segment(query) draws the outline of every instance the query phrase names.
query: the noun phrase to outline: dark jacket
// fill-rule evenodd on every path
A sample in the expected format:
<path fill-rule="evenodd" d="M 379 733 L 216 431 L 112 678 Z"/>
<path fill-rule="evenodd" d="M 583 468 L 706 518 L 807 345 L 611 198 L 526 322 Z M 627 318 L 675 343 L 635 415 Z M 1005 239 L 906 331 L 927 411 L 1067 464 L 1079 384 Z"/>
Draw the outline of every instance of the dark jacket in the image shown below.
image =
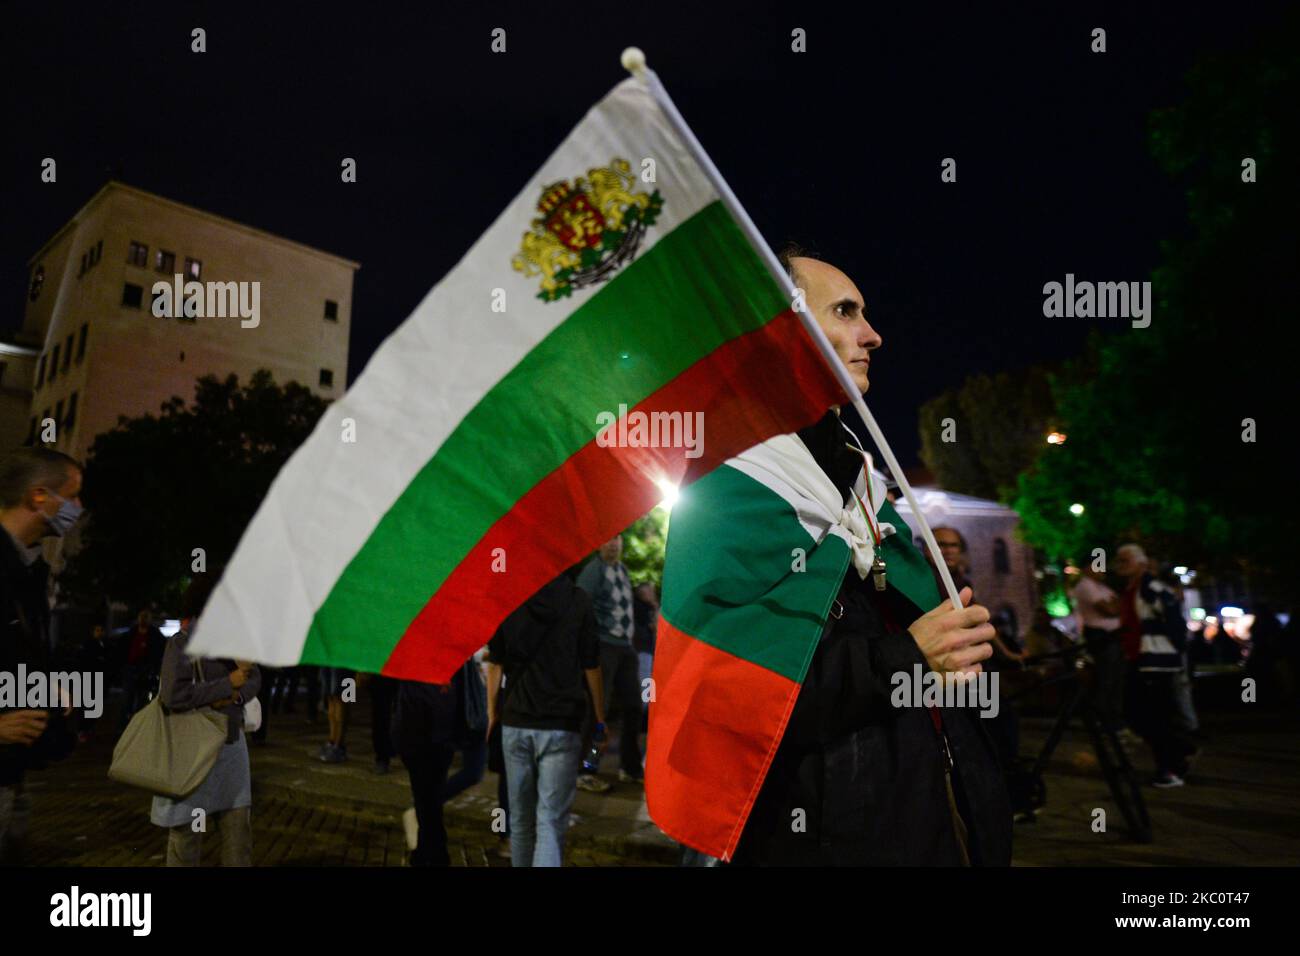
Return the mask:
<path fill-rule="evenodd" d="M 19 665 L 24 665 L 28 673 L 61 669 L 50 652 L 50 613 L 47 597 L 48 565 L 39 557 L 31 566 L 24 564 L 13 539 L 7 531 L 0 529 L 0 671 L 16 677 Z M 48 708 L 50 716 L 45 732 L 31 745 L 12 744 L 0 746 L 0 786 L 11 786 L 21 782 L 26 770 L 42 768 L 48 760 L 65 756 L 75 740 L 75 735 L 58 708 Z M 16 707 L 5 707 L 0 710 L 21 709 Z"/>
<path fill-rule="evenodd" d="M 134 665 L 149 674 L 160 673 L 167 640 L 157 626 L 149 625 L 144 655 Z M 126 666 L 131 645 L 134 640 L 137 625 L 133 623 L 123 630 L 114 634 L 111 649 L 116 664 L 119 669 Z"/>
<path fill-rule="evenodd" d="M 400 681 L 394 727 L 394 741 L 399 754 L 415 754 L 431 744 L 462 749 L 476 740 L 482 740 L 486 731 L 486 692 L 478 662 L 471 657 L 454 675 L 450 683 L 441 685 L 408 680 Z"/>
<path fill-rule="evenodd" d="M 925 660 L 906 628 L 923 612 L 893 589 L 882 593 L 850 567 L 838 596 L 844 616 L 829 622 L 809 668 L 784 735 L 732 860 L 737 864 L 792 865 L 961 865 L 962 859 L 947 795 L 947 758 L 930 712 L 924 708 L 893 708 L 890 703 L 892 675 Z M 939 711 L 954 765 L 953 786 L 973 865 L 1009 865 L 1011 843 L 1011 811 L 995 750 L 975 708 L 944 708 Z M 848 488 L 862 458 L 840 454 L 845 434 L 831 418 L 799 434 L 837 487 Z"/>
<path fill-rule="evenodd" d="M 254 666 L 238 692 L 232 686 L 230 676 L 237 666 L 233 659 L 200 658 L 197 676 L 194 660 L 184 652 L 192 634 L 182 629 L 168 641 L 163 656 L 159 690 L 160 701 L 168 710 L 185 711 L 211 705 L 215 702 L 238 694 L 238 700 L 219 708 L 227 718 L 227 743 L 236 743 L 243 727 L 243 703 L 255 697 L 260 689 L 261 681 L 260 669 Z"/>
<path fill-rule="evenodd" d="M 588 695 L 583 671 L 600 666 L 596 620 L 589 595 L 562 574 L 542 588 L 503 622 L 489 643 L 490 660 L 502 667 L 506 680 L 499 720 L 503 726 L 579 731 L 588 708 Z"/>
<path fill-rule="evenodd" d="M 1141 635 L 1137 665 L 1139 670 L 1149 672 L 1177 672 L 1185 667 L 1182 656 L 1186 646 L 1187 630 L 1179 599 L 1173 590 L 1150 574 L 1144 574 L 1137 587 L 1125 593 L 1121 600 L 1133 600 Z"/>

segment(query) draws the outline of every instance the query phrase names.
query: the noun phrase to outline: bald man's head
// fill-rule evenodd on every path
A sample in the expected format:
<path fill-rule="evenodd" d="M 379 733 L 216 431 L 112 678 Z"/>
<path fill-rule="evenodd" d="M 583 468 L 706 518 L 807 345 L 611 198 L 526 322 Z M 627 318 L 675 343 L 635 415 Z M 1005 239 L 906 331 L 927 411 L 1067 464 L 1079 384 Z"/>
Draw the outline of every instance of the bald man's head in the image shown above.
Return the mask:
<path fill-rule="evenodd" d="M 803 290 L 806 307 L 825 333 L 861 393 L 869 389 L 869 365 L 872 352 L 883 344 L 883 340 L 867 321 L 865 300 L 857 287 L 845 273 L 828 263 L 804 254 L 796 247 L 787 247 L 780 257 L 796 288 Z"/>

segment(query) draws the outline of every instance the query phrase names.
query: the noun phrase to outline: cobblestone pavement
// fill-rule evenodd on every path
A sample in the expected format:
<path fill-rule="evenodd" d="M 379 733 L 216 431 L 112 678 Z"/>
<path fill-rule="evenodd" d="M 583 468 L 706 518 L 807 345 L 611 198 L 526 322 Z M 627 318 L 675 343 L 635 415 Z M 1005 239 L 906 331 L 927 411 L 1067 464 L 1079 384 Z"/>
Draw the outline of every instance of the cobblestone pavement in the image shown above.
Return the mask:
<path fill-rule="evenodd" d="M 1047 775 L 1047 803 L 1034 823 L 1015 826 L 1014 863 L 1021 866 L 1082 865 L 1294 865 L 1300 862 L 1300 820 L 1294 798 L 1300 787 L 1300 754 L 1295 745 L 1300 724 L 1295 718 L 1253 714 L 1210 717 L 1206 722 L 1211 737 L 1185 788 L 1166 791 L 1143 787 L 1156 835 L 1152 844 L 1130 842 L 1081 731 L 1072 731 L 1058 748 Z M 368 713 L 363 690 L 347 740 L 353 758 L 343 765 L 323 765 L 314 756 L 324 736 L 324 722 L 312 726 L 302 714 L 272 716 L 266 745 L 252 745 L 254 862 L 259 866 L 404 866 L 407 846 L 402 817 L 411 803 L 407 775 L 396 759 L 388 776 L 373 774 Z M 157 866 L 164 861 L 165 833 L 148 821 L 149 796 L 111 782 L 105 776 L 115 735 L 107 718 L 95 738 L 64 762 L 27 777 L 33 808 L 27 860 L 32 865 L 107 866 Z M 579 792 L 566 846 L 566 864 L 582 866 L 673 865 L 679 849 L 649 821 L 640 785 L 615 783 L 608 795 Z M 498 778 L 489 772 L 483 781 L 446 805 L 452 864 L 458 866 L 510 866 L 497 852 L 502 842 L 492 828 Z M 1037 718 L 1022 721 L 1022 753 L 1034 752 L 1046 736 L 1050 722 Z M 1095 808 L 1107 810 L 1106 832 L 1092 829 Z M 1134 756 L 1145 781 L 1151 770 L 1143 747 Z M 613 782 L 617 759 L 607 753 L 604 777 Z M 213 832 L 207 850 L 215 858 L 218 839 Z"/>
<path fill-rule="evenodd" d="M 409 781 L 399 759 L 393 759 L 389 775 L 374 774 L 368 708 L 363 687 L 346 740 L 352 758 L 345 764 L 327 765 L 314 758 L 325 733 L 324 719 L 314 726 L 300 713 L 271 715 L 267 744 L 249 743 L 253 783 L 253 861 L 258 866 L 405 866 L 408 850 L 403 815 L 411 805 Z M 106 778 L 115 736 L 111 708 L 89 743 L 80 746 L 71 758 L 26 778 L 33 806 L 26 862 L 31 865 L 94 866 L 161 866 L 165 857 L 166 833 L 149 822 L 150 796 Z M 649 822 L 640 785 L 616 783 L 608 795 L 579 792 L 566 845 L 565 865 L 590 866 L 664 865 L 676 863 L 679 849 Z M 492 828 L 498 777 L 488 772 L 483 782 L 448 803 L 445 812 L 452 866 L 510 866 L 500 852 L 504 841 Z M 220 847 L 215 825 L 206 843 L 204 862 L 215 862 Z"/>

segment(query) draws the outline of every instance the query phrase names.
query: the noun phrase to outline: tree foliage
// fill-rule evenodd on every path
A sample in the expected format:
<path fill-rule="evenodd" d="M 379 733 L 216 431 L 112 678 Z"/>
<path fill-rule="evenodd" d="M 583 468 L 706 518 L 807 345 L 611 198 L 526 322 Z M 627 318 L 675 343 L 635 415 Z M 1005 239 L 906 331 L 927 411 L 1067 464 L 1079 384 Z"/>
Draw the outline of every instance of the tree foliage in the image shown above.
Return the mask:
<path fill-rule="evenodd" d="M 627 568 L 633 586 L 648 582 L 653 584 L 657 590 L 661 588 L 669 514 L 663 507 L 657 507 L 637 521 L 624 533 L 624 555 L 622 560 Z"/>
<path fill-rule="evenodd" d="M 192 573 L 195 549 L 201 549 L 208 571 L 226 563 L 281 467 L 313 429 L 327 403 L 300 384 L 275 385 L 269 372 L 261 369 L 242 387 L 234 374 L 221 381 L 212 375 L 197 380 L 192 404 L 177 396 L 162 404 L 160 414 L 120 419 L 115 428 L 96 437 L 88 456 L 82 497 L 88 512 L 80 551 L 69 563 L 72 590 L 81 596 L 100 595 L 136 604 L 154 601 L 170 605 Z"/>
<path fill-rule="evenodd" d="M 1188 77 L 1189 96 L 1180 105 L 1152 113 L 1149 132 L 1152 154 L 1168 174 L 1186 186 L 1188 233 L 1162 244 L 1162 262 L 1152 275 L 1154 306 L 1151 325 L 1097 340 L 1077 366 L 1090 365 L 1089 373 L 1056 382 L 1053 392 L 1067 444 L 1045 451 L 1032 471 L 1021 478 L 1016 503 L 1027 538 L 1055 557 L 1074 556 L 1133 537 L 1169 560 L 1214 570 L 1244 570 L 1256 579 L 1293 582 L 1298 572 L 1294 504 L 1275 493 L 1294 489 L 1290 463 L 1296 378 L 1292 326 L 1297 322 L 1300 195 L 1297 184 L 1295 104 L 1300 98 L 1296 19 L 1293 15 L 1255 51 L 1202 61 Z M 1256 162 L 1257 182 L 1242 181 L 1245 158 Z M 1073 501 L 1087 508 L 1077 519 L 1067 511 Z"/>
<path fill-rule="evenodd" d="M 974 375 L 957 388 L 949 390 L 922 405 L 919 414 L 922 459 L 943 488 L 961 494 L 1007 502 L 1014 494 L 1019 475 L 1031 466 L 1043 449 L 1045 438 L 1053 420 L 1054 408 L 1047 369 L 1035 367 L 1020 371 Z M 955 441 L 945 441 L 945 419 L 952 419 Z"/>

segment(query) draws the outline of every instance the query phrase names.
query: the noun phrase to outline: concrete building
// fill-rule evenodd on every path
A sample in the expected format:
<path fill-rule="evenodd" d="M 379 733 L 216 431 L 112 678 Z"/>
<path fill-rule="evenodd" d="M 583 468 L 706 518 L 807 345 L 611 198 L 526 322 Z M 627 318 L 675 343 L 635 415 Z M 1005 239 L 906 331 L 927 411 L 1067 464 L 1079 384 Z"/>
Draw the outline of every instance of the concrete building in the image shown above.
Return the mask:
<path fill-rule="evenodd" d="M 34 379 L 42 343 L 25 339 L 19 334 L 10 333 L 11 341 L 0 340 L 0 452 L 20 446 L 26 440 Z"/>
<path fill-rule="evenodd" d="M 1018 633 L 1023 634 L 1032 624 L 1032 614 L 1039 601 L 1032 548 L 1015 536 L 1020 517 L 1015 511 L 996 502 L 940 490 L 932 487 L 913 487 L 919 505 L 931 527 L 946 526 L 957 529 L 966 541 L 967 574 L 973 585 L 976 600 L 994 614 L 1008 606 L 1014 611 Z M 901 498 L 894 504 L 902 518 L 916 531 L 907 502 Z M 916 546 L 925 554 L 929 554 L 920 534 L 914 534 Z"/>
<path fill-rule="evenodd" d="M 155 413 L 172 395 L 192 400 L 197 377 L 235 373 L 243 383 L 259 368 L 269 369 L 278 384 L 297 381 L 328 400 L 340 396 L 346 386 L 353 279 L 360 264 L 116 182 L 109 182 L 32 257 L 24 323 L 15 341 L 39 344 L 18 443 L 44 441 L 82 459 L 97 435 L 112 428 L 119 417 Z M 169 287 L 165 294 L 154 293 L 160 281 Z"/>

